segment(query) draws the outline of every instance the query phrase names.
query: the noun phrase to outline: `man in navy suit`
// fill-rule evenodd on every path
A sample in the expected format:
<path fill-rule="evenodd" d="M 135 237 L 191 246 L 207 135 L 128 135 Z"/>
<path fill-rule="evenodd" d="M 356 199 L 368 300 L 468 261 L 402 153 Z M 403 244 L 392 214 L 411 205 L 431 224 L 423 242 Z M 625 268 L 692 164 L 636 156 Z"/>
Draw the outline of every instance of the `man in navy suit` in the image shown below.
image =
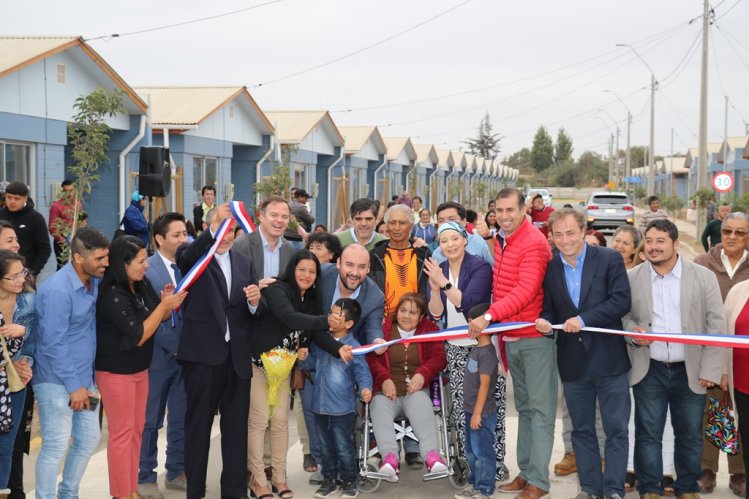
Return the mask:
<path fill-rule="evenodd" d="M 184 420 L 186 408 L 186 398 L 181 369 L 176 357 L 182 328 L 183 317 L 181 310 L 176 312 L 174 325 L 169 321 L 162 323 L 155 336 L 154 354 L 149 369 L 149 390 L 139 469 L 139 492 L 142 499 L 160 499 L 164 497 L 157 484 L 157 443 L 159 430 L 163 427 L 165 412 L 168 406 L 167 426 L 166 477 L 165 486 L 169 489 L 186 489 L 186 479 L 184 471 Z M 172 212 L 161 215 L 153 224 L 153 232 L 157 251 L 148 260 L 147 277 L 156 291 L 168 284 L 178 284 L 182 275 L 176 264 L 176 252 L 178 247 L 187 242 L 185 219 L 182 214 Z"/>
<path fill-rule="evenodd" d="M 187 480 L 187 499 L 199 499 L 206 495 L 206 479 L 211 428 L 216 411 L 220 410 L 221 445 L 223 466 L 221 476 L 221 499 L 246 498 L 247 449 L 249 401 L 251 374 L 251 335 L 254 331 L 251 316 L 258 313 L 261 297 L 251 258 L 232 249 L 234 231 L 229 230 L 204 272 L 193 284 L 183 305 L 183 327 L 176 357 L 182 366 L 187 399 L 185 422 L 185 469 Z M 206 218 L 209 229 L 200 234 L 192 244 L 181 246 L 177 252 L 177 264 L 184 275 L 214 244 L 216 233 L 222 221 L 233 216 L 227 203 L 210 210 Z"/>
<path fill-rule="evenodd" d="M 621 256 L 612 250 L 585 244 L 584 239 L 586 221 L 583 213 L 569 207 L 552 213 L 548 221 L 554 244 L 561 254 L 550 261 L 544 278 L 544 299 L 541 317 L 536 322 L 536 329 L 543 334 L 554 335 L 552 324 L 563 324 L 557 338 L 557 363 L 573 427 L 572 441 L 576 456 L 581 492 L 577 497 L 583 499 L 594 497 L 624 498 L 623 478 L 626 473 L 628 446 L 628 422 L 631 404 L 628 377 L 630 365 L 624 337 L 580 330 L 586 326 L 622 330 L 622 317 L 628 313 L 631 303 L 630 286 Z M 600 455 L 595 426 L 596 400 L 599 404 L 606 438 L 605 456 Z M 601 458 L 606 461 L 605 472 L 601 470 Z"/>

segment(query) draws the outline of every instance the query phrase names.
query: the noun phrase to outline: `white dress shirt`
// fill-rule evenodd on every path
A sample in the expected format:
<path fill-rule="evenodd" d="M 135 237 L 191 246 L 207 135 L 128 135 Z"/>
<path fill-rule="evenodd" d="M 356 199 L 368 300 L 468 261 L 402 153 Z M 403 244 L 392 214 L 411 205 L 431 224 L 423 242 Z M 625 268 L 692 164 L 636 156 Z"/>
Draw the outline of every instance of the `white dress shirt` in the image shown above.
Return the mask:
<path fill-rule="evenodd" d="M 653 316 L 650 331 L 682 334 L 681 313 L 681 284 L 682 262 L 680 256 L 673 269 L 666 276 L 661 276 L 655 271 L 650 263 L 653 305 Z M 651 359 L 663 362 L 683 362 L 685 358 L 685 350 L 683 344 L 659 341 L 654 341 L 650 346 L 650 355 Z"/>
<path fill-rule="evenodd" d="M 227 295 L 230 299 L 230 293 L 232 282 L 231 265 L 231 261 L 229 252 L 222 254 L 215 253 L 214 257 L 219 265 L 225 278 L 227 287 Z M 229 329 L 228 316 L 226 322 L 226 327 L 225 340 L 228 342 L 230 339 L 230 333 Z"/>

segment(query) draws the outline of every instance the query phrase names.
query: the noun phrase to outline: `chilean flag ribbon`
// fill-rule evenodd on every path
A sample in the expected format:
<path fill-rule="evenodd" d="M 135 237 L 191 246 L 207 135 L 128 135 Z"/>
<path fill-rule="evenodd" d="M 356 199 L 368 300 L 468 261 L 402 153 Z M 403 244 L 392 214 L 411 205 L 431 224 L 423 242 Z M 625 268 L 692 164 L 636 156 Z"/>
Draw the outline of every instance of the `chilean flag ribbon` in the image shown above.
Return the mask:
<path fill-rule="evenodd" d="M 584 331 L 633 337 L 642 338 L 652 341 L 662 341 L 676 343 L 729 348 L 749 348 L 749 336 L 741 336 L 714 334 L 668 333 L 653 332 L 641 333 L 594 327 L 583 327 Z M 407 338 L 401 338 L 378 344 L 371 344 L 352 349 L 353 355 L 363 355 L 379 349 L 400 343 L 414 343 L 469 339 L 468 326 L 457 326 L 435 332 L 418 335 Z M 525 337 L 538 337 L 538 334 L 515 332 L 516 330 L 533 326 L 533 323 L 523 322 L 495 323 L 488 326 L 481 334 L 502 334 L 514 339 Z M 563 325 L 559 324 L 552 327 L 556 330 L 561 330 Z M 564 334 L 575 334 L 573 333 L 560 333 Z"/>
<path fill-rule="evenodd" d="M 223 241 L 229 231 L 233 229 L 235 222 L 240 224 L 245 233 L 250 233 L 255 231 L 255 227 L 246 210 L 242 201 L 230 201 L 229 206 L 234 218 L 223 220 L 218 229 L 215 235 L 215 240 L 208 252 L 201 257 L 183 277 L 177 285 L 174 292 L 177 293 L 189 289 L 202 274 L 210 263 L 214 256 L 218 248 Z M 172 315 L 172 325 L 175 326 L 176 322 L 175 312 L 173 310 Z"/>

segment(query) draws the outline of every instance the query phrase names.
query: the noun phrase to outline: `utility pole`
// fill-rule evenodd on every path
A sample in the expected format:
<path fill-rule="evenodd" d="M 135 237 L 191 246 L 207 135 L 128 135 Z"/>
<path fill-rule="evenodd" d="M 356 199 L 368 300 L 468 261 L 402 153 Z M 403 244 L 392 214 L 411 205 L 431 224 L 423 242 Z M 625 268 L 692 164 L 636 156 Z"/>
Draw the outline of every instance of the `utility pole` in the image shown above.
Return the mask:
<path fill-rule="evenodd" d="M 708 101 L 708 50 L 710 18 L 710 11 L 709 0 L 703 0 L 702 53 L 701 67 L 699 121 L 698 150 L 698 163 L 696 188 L 698 190 L 706 186 L 707 178 L 707 121 Z M 699 237 L 701 233 L 706 214 L 698 207 L 696 222 L 696 237 Z"/>
<path fill-rule="evenodd" d="M 630 137 L 632 118 L 631 113 L 628 108 L 627 127 L 627 146 L 625 164 L 625 176 L 630 178 L 631 174 L 631 158 Z"/>
<path fill-rule="evenodd" d="M 674 181 L 673 174 L 673 163 L 674 157 L 673 148 L 674 134 L 674 130 L 672 127 L 671 132 L 670 157 L 669 172 L 669 196 L 673 198 L 673 185 Z"/>
<path fill-rule="evenodd" d="M 609 182 L 615 179 L 615 175 L 614 170 L 614 164 L 613 149 L 614 137 L 612 133 L 609 138 Z"/>

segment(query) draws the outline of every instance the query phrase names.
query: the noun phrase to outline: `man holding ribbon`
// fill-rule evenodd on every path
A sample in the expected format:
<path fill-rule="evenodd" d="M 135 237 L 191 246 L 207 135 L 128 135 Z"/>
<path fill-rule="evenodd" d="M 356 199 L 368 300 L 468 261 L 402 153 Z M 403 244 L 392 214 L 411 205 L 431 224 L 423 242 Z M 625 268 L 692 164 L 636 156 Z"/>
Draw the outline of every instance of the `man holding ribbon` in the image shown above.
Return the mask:
<path fill-rule="evenodd" d="M 548 473 L 553 443 L 558 381 L 557 377 L 554 341 L 539 334 L 532 325 L 514 332 L 521 337 L 515 341 L 505 342 L 506 355 L 513 381 L 516 408 L 519 414 L 517 448 L 517 457 L 520 473 L 513 481 L 499 487 L 499 492 L 516 494 L 519 499 L 536 499 L 547 496 L 550 487 Z M 549 245 L 541 232 L 536 229 L 526 217 L 523 194 L 515 188 L 504 188 L 497 194 L 495 210 L 500 229 L 495 240 L 493 302 L 487 314 L 469 321 L 469 332 L 474 338 L 493 322 L 533 322 L 540 316 L 542 308 L 544 275 L 551 256 Z"/>
<path fill-rule="evenodd" d="M 631 300 L 629 283 L 621 256 L 615 251 L 598 246 L 588 245 L 585 241 L 586 220 L 583 212 L 572 208 L 564 208 L 549 215 L 548 226 L 553 242 L 560 252 L 549 264 L 544 281 L 543 313 L 536 323 L 536 329 L 544 335 L 554 336 L 553 324 L 564 324 L 557 334 L 557 362 L 573 427 L 572 436 L 581 491 L 577 499 L 608 498 L 624 498 L 623 478 L 626 472 L 628 447 L 628 422 L 630 411 L 629 374 L 630 364 L 624 337 L 582 330 L 585 326 L 622 329 L 622 317 L 629 311 Z M 606 440 L 605 455 L 601 457 L 596 430 L 596 406 L 598 402 Z M 601 459 L 605 459 L 606 465 L 602 472 Z"/>
<path fill-rule="evenodd" d="M 247 442 L 247 426 L 251 373 L 250 366 L 252 322 L 250 317 L 258 312 L 261 296 L 252 261 L 243 253 L 231 250 L 234 241 L 233 216 L 228 203 L 209 211 L 205 222 L 210 226 L 192 244 L 181 246 L 177 252 L 177 265 L 191 286 L 183 307 L 183 326 L 177 357 L 182 366 L 187 399 L 185 422 L 185 470 L 187 478 L 187 499 L 196 499 L 206 496 L 206 478 L 211 428 L 217 409 L 221 410 L 221 442 L 223 466 L 221 477 L 221 498 L 246 498 Z M 197 274 L 192 267 L 197 263 L 196 268 L 203 271 L 193 278 Z"/>
<path fill-rule="evenodd" d="M 698 499 L 702 446 L 702 418 L 707 389 L 720 384 L 725 354 L 724 348 L 649 340 L 646 336 L 633 339 L 636 346 L 630 353 L 632 364 L 630 379 L 635 399 L 635 473 L 638 478 L 638 491 L 641 498 L 652 499 L 664 495 L 660 483 L 662 476 L 662 439 L 667 407 L 671 412 L 671 419 L 676 437 L 674 458 L 676 475 L 675 494 L 682 499 Z M 646 262 L 628 272 L 632 294 L 632 307 L 623 321 L 626 330 L 642 333 L 648 332 L 725 334 L 726 329 L 718 280 L 708 268 L 683 260 L 678 254 L 678 228 L 670 220 L 656 220 L 648 223 L 644 234 Z"/>

